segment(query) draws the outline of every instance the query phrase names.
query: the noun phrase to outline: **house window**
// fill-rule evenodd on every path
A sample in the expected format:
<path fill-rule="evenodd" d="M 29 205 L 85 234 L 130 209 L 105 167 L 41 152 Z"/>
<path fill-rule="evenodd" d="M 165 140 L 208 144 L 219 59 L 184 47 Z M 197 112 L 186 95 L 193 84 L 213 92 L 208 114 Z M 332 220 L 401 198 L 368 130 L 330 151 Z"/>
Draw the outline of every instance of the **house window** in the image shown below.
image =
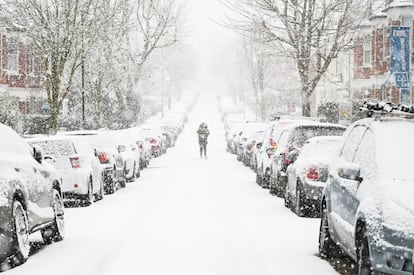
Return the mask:
<path fill-rule="evenodd" d="M 19 69 L 19 50 L 18 48 L 19 44 L 17 39 L 15 38 L 11 38 L 9 39 L 8 48 L 8 69 L 9 71 L 18 73 Z"/>
<path fill-rule="evenodd" d="M 410 17 L 402 17 L 401 21 L 402 25 L 402 26 L 407 27 L 411 27 L 412 23 L 412 18 Z"/>
<path fill-rule="evenodd" d="M 363 65 L 371 65 L 371 38 L 369 35 L 368 37 L 364 39 L 363 48 Z"/>

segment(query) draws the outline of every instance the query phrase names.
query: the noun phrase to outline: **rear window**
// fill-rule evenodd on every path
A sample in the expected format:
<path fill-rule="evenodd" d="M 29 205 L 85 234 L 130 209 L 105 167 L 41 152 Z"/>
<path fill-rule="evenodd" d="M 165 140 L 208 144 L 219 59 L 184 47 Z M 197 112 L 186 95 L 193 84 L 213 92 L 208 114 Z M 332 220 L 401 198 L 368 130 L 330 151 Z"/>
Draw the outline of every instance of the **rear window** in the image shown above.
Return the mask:
<path fill-rule="evenodd" d="M 29 142 L 33 145 L 41 146 L 40 147 L 44 153 L 44 155 L 53 156 L 70 156 L 76 154 L 76 151 L 71 142 L 66 140 L 47 140 L 43 141 Z"/>
<path fill-rule="evenodd" d="M 344 133 L 345 129 L 345 128 L 326 126 L 307 126 L 305 127 L 301 126 L 303 127 L 298 127 L 294 128 L 289 140 L 289 142 L 296 146 L 294 147 L 301 148 L 307 139 L 317 136 L 340 136 Z"/>

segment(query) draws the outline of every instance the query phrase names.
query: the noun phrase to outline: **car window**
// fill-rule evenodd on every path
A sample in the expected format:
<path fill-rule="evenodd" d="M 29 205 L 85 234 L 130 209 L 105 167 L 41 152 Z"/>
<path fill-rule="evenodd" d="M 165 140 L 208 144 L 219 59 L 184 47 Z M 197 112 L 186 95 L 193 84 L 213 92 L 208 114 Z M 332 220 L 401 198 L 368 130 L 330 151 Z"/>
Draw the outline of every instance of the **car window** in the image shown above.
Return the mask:
<path fill-rule="evenodd" d="M 277 140 L 277 145 L 276 154 L 280 153 L 285 151 L 286 146 L 288 143 L 289 135 L 289 131 L 286 130 L 281 133 L 279 138 Z"/>
<path fill-rule="evenodd" d="M 366 129 L 364 126 L 356 125 L 358 126 L 354 127 L 348 136 L 342 148 L 340 156 L 344 158 L 347 161 L 352 162 L 354 158 L 356 150 L 359 144 Z"/>
<path fill-rule="evenodd" d="M 71 141 L 65 140 L 43 140 L 45 141 L 40 141 L 30 142 L 31 144 L 40 146 L 44 153 L 44 155 L 51 156 L 70 156 L 77 153 Z"/>
<path fill-rule="evenodd" d="M 361 168 L 361 176 L 364 178 L 372 178 L 375 174 L 376 167 L 375 146 L 374 136 L 371 130 L 368 129 L 365 133 L 356 151 L 355 156 L 353 162 L 357 163 Z"/>

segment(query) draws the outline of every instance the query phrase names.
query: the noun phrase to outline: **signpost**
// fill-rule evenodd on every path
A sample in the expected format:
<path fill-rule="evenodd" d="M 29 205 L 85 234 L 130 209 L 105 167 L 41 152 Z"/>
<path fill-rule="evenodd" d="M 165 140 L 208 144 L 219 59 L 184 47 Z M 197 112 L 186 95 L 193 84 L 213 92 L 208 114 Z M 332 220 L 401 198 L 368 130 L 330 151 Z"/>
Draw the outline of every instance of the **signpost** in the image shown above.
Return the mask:
<path fill-rule="evenodd" d="M 411 104 L 410 87 L 410 75 L 409 77 L 410 69 L 410 46 L 409 42 L 410 40 L 410 27 L 395 26 L 391 28 L 391 36 L 390 40 L 391 50 L 391 54 L 390 69 L 395 78 L 396 87 L 400 89 L 400 102 L 407 105 Z"/>

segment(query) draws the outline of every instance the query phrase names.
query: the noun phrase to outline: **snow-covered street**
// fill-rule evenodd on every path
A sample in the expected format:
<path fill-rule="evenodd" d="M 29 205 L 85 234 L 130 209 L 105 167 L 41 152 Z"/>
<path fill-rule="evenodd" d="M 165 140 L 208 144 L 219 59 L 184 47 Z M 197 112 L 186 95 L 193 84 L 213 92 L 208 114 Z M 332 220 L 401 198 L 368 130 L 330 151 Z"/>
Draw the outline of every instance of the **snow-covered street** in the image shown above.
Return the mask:
<path fill-rule="evenodd" d="M 104 200 L 96 203 L 90 207 L 66 209 L 66 237 L 64 241 L 37 250 L 25 264 L 6 272 L 6 274 L 98 274 L 226 274 L 336 274 L 335 270 L 317 255 L 318 245 L 319 219 L 299 218 L 284 207 L 283 200 L 270 195 L 268 191 L 257 186 L 254 173 L 235 160 L 235 156 L 227 153 L 223 128 L 213 94 L 202 94 L 190 115 L 189 120 L 175 147 L 169 150 L 167 154 L 152 161 L 149 169 L 144 170 L 139 179 L 113 195 L 106 196 Z M 201 160 L 199 156 L 196 129 L 202 120 L 208 123 L 210 130 L 207 160 Z"/>

